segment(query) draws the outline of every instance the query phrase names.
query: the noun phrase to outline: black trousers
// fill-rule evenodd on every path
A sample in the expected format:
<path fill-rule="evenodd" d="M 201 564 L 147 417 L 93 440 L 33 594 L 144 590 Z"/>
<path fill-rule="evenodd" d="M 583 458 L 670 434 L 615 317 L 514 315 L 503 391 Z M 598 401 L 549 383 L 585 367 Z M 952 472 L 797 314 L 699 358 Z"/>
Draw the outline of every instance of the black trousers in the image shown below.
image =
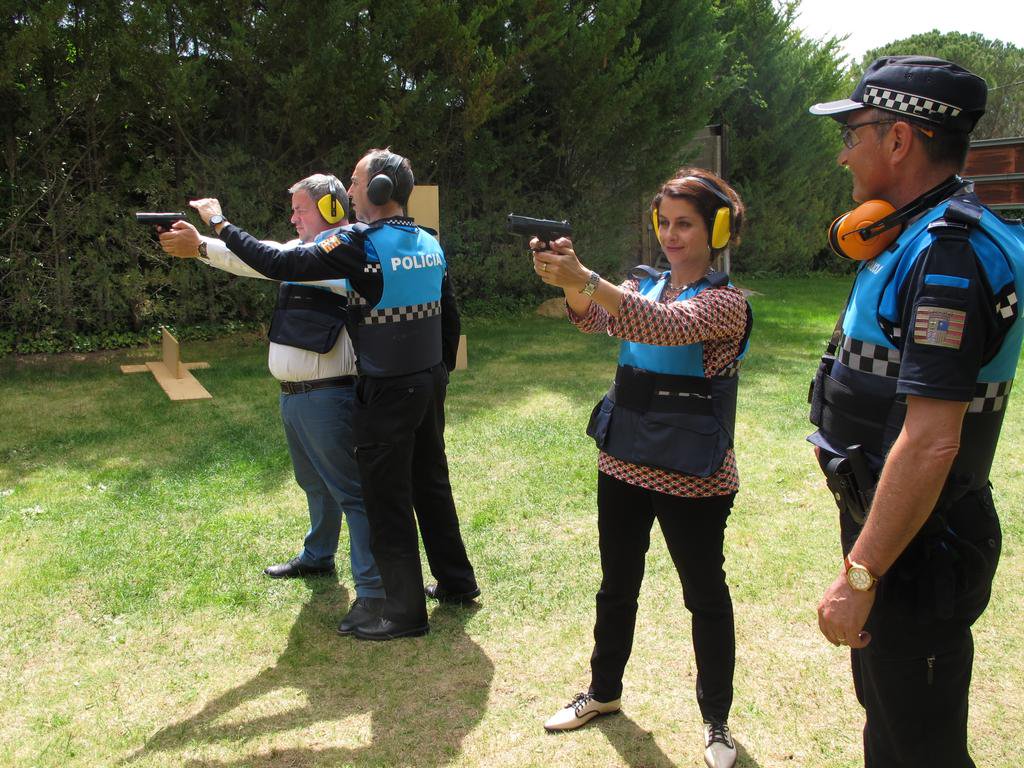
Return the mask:
<path fill-rule="evenodd" d="M 917 536 L 876 586 L 878 593 L 866 626 L 873 639 L 864 649 L 850 651 L 856 693 L 867 714 L 863 737 L 866 768 L 975 768 L 967 749 L 968 696 L 973 664 L 973 640 L 970 627 L 987 606 L 1001 548 L 1001 530 L 989 487 L 968 494 L 942 513 L 949 527 L 935 525 L 936 532 Z M 850 550 L 860 530 L 847 515 L 841 515 L 844 553 Z"/>
<path fill-rule="evenodd" d="M 370 547 L 382 576 L 386 593 L 384 616 L 404 624 L 424 624 L 427 619 L 417 535 L 417 522 L 431 572 L 441 586 L 450 591 L 465 592 L 476 588 L 475 575 L 464 546 L 451 490 L 444 440 L 444 403 L 449 373 L 441 363 L 427 371 L 387 378 L 362 377 L 357 381 L 354 414 L 354 436 L 365 504 L 370 526 Z"/>
<path fill-rule="evenodd" d="M 682 584 L 685 607 L 691 612 L 691 633 L 697 669 L 696 691 L 699 708 L 705 720 L 726 723 L 732 703 L 735 660 L 734 614 L 724 571 L 724 532 L 735 494 L 705 498 L 683 498 L 643 489 L 598 473 L 598 520 L 602 581 L 596 600 L 595 646 L 591 659 L 592 677 L 590 691 L 598 700 L 609 701 L 621 697 L 623 672 L 631 652 L 639 596 L 653 521 L 657 518 Z"/>

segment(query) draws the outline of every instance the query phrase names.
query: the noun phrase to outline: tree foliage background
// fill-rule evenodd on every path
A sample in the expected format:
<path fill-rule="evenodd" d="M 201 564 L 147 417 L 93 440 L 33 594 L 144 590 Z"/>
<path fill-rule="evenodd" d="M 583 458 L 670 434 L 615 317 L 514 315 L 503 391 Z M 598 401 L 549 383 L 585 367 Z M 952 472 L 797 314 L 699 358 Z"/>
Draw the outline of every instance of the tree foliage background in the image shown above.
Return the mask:
<path fill-rule="evenodd" d="M 804 271 L 818 264 L 828 223 L 848 202 L 848 183 L 834 163 L 839 138 L 832 122 L 807 115 L 808 104 L 844 95 L 846 73 L 835 40 L 809 41 L 792 27 L 796 3 L 777 5 L 771 0 L 560 0 L 325 0 L 314 7 L 277 0 L 141 0 L 60 2 L 0 0 L 4 24 L 0 44 L 0 122 L 4 161 L 0 169 L 0 351 L 42 339 L 58 347 L 84 334 L 138 331 L 166 322 L 182 326 L 266 319 L 274 291 L 259 281 L 240 280 L 193 262 L 170 261 L 131 217 L 134 210 L 177 210 L 194 196 L 217 195 L 232 221 L 261 236 L 288 239 L 286 187 L 311 172 L 330 171 L 345 179 L 365 148 L 390 145 L 411 158 L 419 181 L 442 187 L 442 234 L 459 297 L 476 309 L 519 304 L 548 294 L 533 274 L 523 244 L 504 232 L 507 212 L 573 220 L 578 248 L 587 265 L 612 276 L 640 258 L 644 207 L 660 181 L 685 160 L 689 138 L 707 122 L 725 122 L 730 143 L 728 176 L 750 205 L 749 225 L 733 262 L 741 271 Z"/>

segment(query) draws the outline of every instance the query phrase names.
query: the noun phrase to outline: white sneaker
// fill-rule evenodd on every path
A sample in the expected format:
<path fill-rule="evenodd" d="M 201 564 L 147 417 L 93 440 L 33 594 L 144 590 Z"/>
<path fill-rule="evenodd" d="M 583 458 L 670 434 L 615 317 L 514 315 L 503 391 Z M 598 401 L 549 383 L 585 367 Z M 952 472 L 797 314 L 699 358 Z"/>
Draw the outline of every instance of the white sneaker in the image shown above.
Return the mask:
<path fill-rule="evenodd" d="M 704 729 L 705 750 L 704 759 L 708 768 L 733 768 L 737 758 L 737 751 L 728 726 L 724 723 L 716 723 L 704 722 Z"/>
<path fill-rule="evenodd" d="M 563 708 L 559 710 L 545 722 L 544 727 L 549 731 L 571 730 L 580 727 L 596 716 L 619 711 L 621 699 L 608 702 L 597 701 L 590 693 L 579 693 Z"/>

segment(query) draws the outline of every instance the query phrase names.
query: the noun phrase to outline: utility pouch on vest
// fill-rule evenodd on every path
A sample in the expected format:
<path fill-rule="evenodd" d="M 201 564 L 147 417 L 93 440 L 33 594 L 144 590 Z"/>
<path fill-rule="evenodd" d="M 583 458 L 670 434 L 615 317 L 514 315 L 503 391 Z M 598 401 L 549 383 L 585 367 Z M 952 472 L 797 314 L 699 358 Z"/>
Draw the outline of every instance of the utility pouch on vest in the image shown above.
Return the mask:
<path fill-rule="evenodd" d="M 823 391 L 825 377 L 830 375 L 835 358 L 830 355 L 823 355 L 815 375 L 810 384 L 808 395 L 808 402 L 810 406 L 809 421 L 817 427 L 821 427 L 824 398 Z"/>
<path fill-rule="evenodd" d="M 333 292 L 314 287 L 284 283 L 280 288 L 278 302 L 274 312 L 268 336 L 271 341 L 321 354 L 329 352 L 334 346 L 345 323 L 347 302 L 345 298 Z"/>
<path fill-rule="evenodd" d="M 607 436 L 611 425 L 612 415 L 615 406 L 614 397 L 614 386 L 605 397 L 594 406 L 586 431 L 586 434 L 595 440 L 597 447 L 603 450 L 607 442 Z"/>

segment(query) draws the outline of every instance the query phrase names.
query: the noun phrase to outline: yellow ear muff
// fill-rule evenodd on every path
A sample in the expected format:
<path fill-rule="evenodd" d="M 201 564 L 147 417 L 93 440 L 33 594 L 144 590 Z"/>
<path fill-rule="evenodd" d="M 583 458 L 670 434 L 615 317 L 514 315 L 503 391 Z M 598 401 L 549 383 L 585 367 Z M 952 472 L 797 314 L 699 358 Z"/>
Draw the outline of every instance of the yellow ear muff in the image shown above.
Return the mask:
<path fill-rule="evenodd" d="M 723 249 L 728 245 L 731 235 L 731 214 L 729 208 L 723 206 L 717 209 L 714 217 L 712 229 L 710 236 L 710 245 L 713 250 L 718 250 Z"/>
<path fill-rule="evenodd" d="M 346 218 L 346 214 L 343 203 L 336 198 L 334 194 L 328 193 L 320 198 L 317 202 L 317 207 L 323 219 L 332 225 Z"/>
<path fill-rule="evenodd" d="M 879 255 L 900 235 L 901 227 L 893 226 L 875 234 L 860 231 L 883 220 L 895 211 L 892 205 L 882 200 L 868 200 L 855 209 L 837 218 L 830 227 L 828 237 L 830 247 L 837 255 L 857 261 L 873 259 Z"/>
<path fill-rule="evenodd" d="M 660 245 L 661 242 L 659 220 L 659 210 L 656 206 L 652 211 L 652 218 L 653 230 Z"/>

